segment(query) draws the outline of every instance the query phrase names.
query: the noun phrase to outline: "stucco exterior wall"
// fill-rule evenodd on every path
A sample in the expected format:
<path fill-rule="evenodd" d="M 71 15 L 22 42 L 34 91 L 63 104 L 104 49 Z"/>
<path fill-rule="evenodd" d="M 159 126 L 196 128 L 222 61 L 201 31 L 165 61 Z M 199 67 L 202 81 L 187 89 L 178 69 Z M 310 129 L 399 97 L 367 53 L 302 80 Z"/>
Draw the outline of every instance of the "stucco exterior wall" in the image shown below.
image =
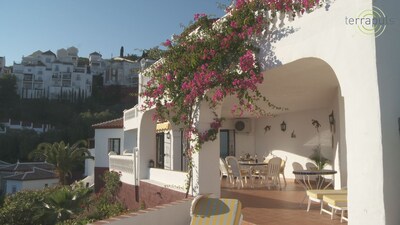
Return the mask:
<path fill-rule="evenodd" d="M 95 162 L 95 167 L 109 167 L 108 148 L 108 140 L 111 138 L 120 138 L 121 142 L 120 143 L 120 151 L 122 155 L 124 140 L 124 134 L 123 129 L 96 129 L 95 132 L 95 153 L 96 157 Z"/>
<path fill-rule="evenodd" d="M 330 160 L 333 165 L 334 159 L 334 152 L 332 148 L 332 134 L 327 116 L 331 113 L 332 109 L 324 109 L 311 110 L 299 112 L 283 114 L 272 118 L 264 118 L 256 119 L 256 149 L 255 153 L 259 156 L 259 159 L 271 153 L 284 159 L 287 157 L 287 161 L 285 171 L 286 178 L 294 178 L 292 164 L 294 162 L 298 162 L 305 167 L 306 162 L 312 162 L 307 158 L 313 153 L 313 149 L 317 147 L 320 142 L 322 154 Z M 312 119 L 318 120 L 321 125 L 319 129 L 319 135 L 312 123 Z M 284 120 L 287 125 L 286 131 L 282 132 L 280 125 Z M 265 133 L 264 128 L 268 124 L 272 128 Z M 332 165 L 326 166 L 331 169 Z M 294 133 L 295 137 L 292 137 L 292 132 Z"/>
<path fill-rule="evenodd" d="M 385 210 L 383 188 L 383 172 L 380 105 L 377 79 L 378 79 L 376 63 L 375 36 L 363 34 L 356 27 L 346 24 L 345 18 L 357 15 L 364 10 L 372 8 L 372 1 L 356 0 L 354 1 L 335 1 L 328 10 L 321 9 L 289 24 L 293 28 L 292 33 L 288 32 L 278 41 L 270 45 L 264 43 L 264 52 L 273 49 L 277 60 L 276 64 L 285 64 L 301 58 L 312 57 L 321 59 L 331 66 L 337 76 L 341 89 L 341 93 L 344 99 L 345 137 L 347 148 L 347 162 L 348 178 L 347 182 L 349 191 L 348 202 L 350 224 L 385 224 Z M 368 190 L 364 187 L 368 183 Z"/>
<path fill-rule="evenodd" d="M 398 199 L 400 199 L 400 180 L 398 179 L 400 168 L 400 104 L 399 102 L 400 90 L 399 86 L 400 82 L 400 45 L 398 44 L 400 39 L 400 17 L 398 11 L 400 8 L 400 2 L 395 0 L 389 0 L 385 1 L 377 0 L 373 2 L 375 6 L 379 7 L 385 14 L 389 21 L 385 31 L 376 40 L 376 61 L 378 76 L 380 108 L 380 120 L 382 127 L 383 169 L 383 182 L 384 204 L 386 223 L 388 225 L 400 224 L 400 214 L 398 213 L 400 208 L 400 203 Z"/>
<path fill-rule="evenodd" d="M 7 180 L 6 187 L 6 193 L 8 194 L 12 193 L 12 187 L 15 186 L 17 191 L 26 190 L 36 190 L 45 188 L 45 184 L 49 185 L 47 186 L 49 187 L 57 185 L 59 181 L 58 179 L 46 179 L 42 180 L 33 180 L 23 181 L 11 180 Z"/>

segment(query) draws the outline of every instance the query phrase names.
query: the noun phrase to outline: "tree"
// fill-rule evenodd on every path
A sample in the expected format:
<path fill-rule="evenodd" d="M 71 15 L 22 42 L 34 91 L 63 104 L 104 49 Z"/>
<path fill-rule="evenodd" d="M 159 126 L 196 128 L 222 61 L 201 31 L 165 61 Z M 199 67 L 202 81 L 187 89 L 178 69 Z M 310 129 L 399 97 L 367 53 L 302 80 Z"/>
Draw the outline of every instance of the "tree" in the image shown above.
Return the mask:
<path fill-rule="evenodd" d="M 60 184 L 64 185 L 67 184 L 67 177 L 72 175 L 72 170 L 80 164 L 84 162 L 84 160 L 89 158 L 94 159 L 88 150 L 87 145 L 87 141 L 81 140 L 74 143 L 71 147 L 70 144 L 66 144 L 62 141 L 60 142 L 56 142 L 52 144 L 48 143 L 43 143 L 39 144 L 35 150 L 31 152 L 30 157 L 36 159 L 45 160 L 50 163 L 54 164 L 60 180 Z"/>
<path fill-rule="evenodd" d="M 51 193 L 45 197 L 42 203 L 44 207 L 39 209 L 35 217 L 37 218 L 41 218 L 41 220 L 46 222 L 46 224 L 55 224 L 58 222 L 64 221 L 72 217 L 76 217 L 79 213 L 83 211 L 82 205 L 89 205 L 88 200 L 91 194 L 91 190 L 84 187 L 82 183 L 78 183 L 75 187 L 68 186 L 64 186 L 57 190 Z"/>
<path fill-rule="evenodd" d="M 1 75 L 0 73 L 0 118 L 7 116 L 12 108 L 14 108 L 18 100 L 16 81 L 16 77 L 13 75 L 7 74 Z"/>
<path fill-rule="evenodd" d="M 160 47 L 157 46 L 149 49 L 144 49 L 142 54 L 142 58 L 144 58 L 156 60 L 161 59 L 159 58 L 163 57 L 165 51 L 158 48 Z"/>
<path fill-rule="evenodd" d="M 125 47 L 121 46 L 120 51 L 120 57 L 123 58 L 124 56 L 124 48 Z"/>
<path fill-rule="evenodd" d="M 18 98 L 17 91 L 16 93 L 17 88 L 16 83 L 16 77 L 13 75 L 9 74 L 5 74 L 0 76 L 0 104 L 9 103 L 10 103 L 17 100 Z"/>
<path fill-rule="evenodd" d="M 7 225 L 14 225 L 37 224 L 42 224 L 43 221 L 35 217 L 39 209 L 43 207 L 41 203 L 47 194 L 48 195 L 54 189 L 42 189 L 44 190 L 30 191 L 21 191 L 11 195 L 6 196 L 3 204 L 0 208 L 0 224 Z"/>

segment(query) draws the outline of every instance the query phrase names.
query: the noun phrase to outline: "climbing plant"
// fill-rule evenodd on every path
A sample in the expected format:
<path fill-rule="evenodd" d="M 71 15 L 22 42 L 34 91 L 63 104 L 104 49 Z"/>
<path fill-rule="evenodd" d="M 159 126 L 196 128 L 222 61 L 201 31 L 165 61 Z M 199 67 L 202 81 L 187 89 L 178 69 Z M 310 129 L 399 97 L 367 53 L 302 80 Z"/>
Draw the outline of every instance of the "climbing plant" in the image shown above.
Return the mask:
<path fill-rule="evenodd" d="M 238 100 L 238 104 L 233 105 L 231 110 L 233 114 L 240 116 L 245 112 L 250 112 L 260 116 L 268 114 L 259 104 L 261 102 L 268 105 L 272 109 L 284 109 L 273 104 L 258 90 L 257 86 L 263 82 L 263 75 L 257 58 L 258 52 L 256 40 L 268 32 L 268 28 L 276 23 L 278 15 L 288 17 L 292 19 L 306 12 L 311 12 L 323 4 L 318 0 L 237 0 L 235 4 L 226 9 L 226 15 L 220 19 L 210 18 L 204 14 L 195 14 L 194 23 L 189 26 L 179 35 L 174 36 L 172 40 L 167 39 L 164 44 L 167 48 L 161 60 L 154 64 L 152 68 L 143 73 L 150 78 L 141 94 L 144 100 L 143 111 L 155 107 L 154 120 L 168 120 L 182 127 L 184 131 L 184 137 L 186 141 L 185 150 L 189 162 L 188 169 L 187 194 L 192 178 L 192 152 L 199 150 L 204 142 L 215 140 L 223 119 L 219 117 L 215 111 L 216 107 L 228 96 L 235 96 Z M 208 103 L 209 107 L 214 114 L 214 120 L 207 131 L 201 131 L 196 128 L 196 112 L 202 102 Z"/>

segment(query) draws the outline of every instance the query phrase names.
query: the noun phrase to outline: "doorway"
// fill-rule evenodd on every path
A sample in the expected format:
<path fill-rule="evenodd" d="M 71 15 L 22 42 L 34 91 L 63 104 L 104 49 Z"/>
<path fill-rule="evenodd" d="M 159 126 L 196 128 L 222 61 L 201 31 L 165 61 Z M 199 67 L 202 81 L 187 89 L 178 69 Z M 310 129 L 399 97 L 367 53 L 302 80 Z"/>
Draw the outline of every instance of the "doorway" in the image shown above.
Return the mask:
<path fill-rule="evenodd" d="M 164 133 L 162 132 L 156 134 L 156 168 L 164 169 L 164 159 L 165 155 L 164 138 Z"/>
<path fill-rule="evenodd" d="M 220 156 L 223 160 L 224 159 L 228 156 L 235 156 L 235 130 L 222 129 L 221 131 L 220 129 Z"/>

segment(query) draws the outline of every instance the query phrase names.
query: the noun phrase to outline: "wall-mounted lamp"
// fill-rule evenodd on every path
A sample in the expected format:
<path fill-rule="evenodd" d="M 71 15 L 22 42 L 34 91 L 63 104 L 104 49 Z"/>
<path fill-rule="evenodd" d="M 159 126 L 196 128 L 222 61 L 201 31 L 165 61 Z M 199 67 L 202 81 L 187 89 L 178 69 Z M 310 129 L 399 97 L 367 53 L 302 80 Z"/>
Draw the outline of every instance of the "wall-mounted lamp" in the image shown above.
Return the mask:
<path fill-rule="evenodd" d="M 280 124 L 281 128 L 281 129 L 283 132 L 286 131 L 286 123 L 284 121 Z"/>
<path fill-rule="evenodd" d="M 265 133 L 271 129 L 271 126 L 270 125 L 266 125 L 264 128 L 264 133 Z"/>
<path fill-rule="evenodd" d="M 150 159 L 152 160 L 149 160 L 149 168 L 154 168 L 154 160 Z"/>
<path fill-rule="evenodd" d="M 333 110 L 331 114 L 329 114 L 329 122 L 331 131 L 334 131 L 335 129 L 335 120 Z"/>
<path fill-rule="evenodd" d="M 170 132 L 167 132 L 166 134 L 166 138 L 169 139 L 171 138 L 171 136 Z"/>

